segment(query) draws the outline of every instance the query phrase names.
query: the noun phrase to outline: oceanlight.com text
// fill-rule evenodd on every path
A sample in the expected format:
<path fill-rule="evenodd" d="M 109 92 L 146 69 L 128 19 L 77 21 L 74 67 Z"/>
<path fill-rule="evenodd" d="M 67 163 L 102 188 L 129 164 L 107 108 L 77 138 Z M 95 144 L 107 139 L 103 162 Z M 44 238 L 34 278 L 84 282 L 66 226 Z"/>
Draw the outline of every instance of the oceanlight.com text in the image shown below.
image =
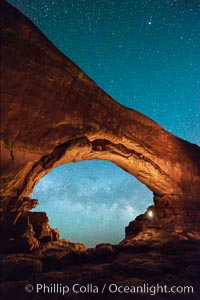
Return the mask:
<path fill-rule="evenodd" d="M 25 290 L 28 294 L 34 292 L 38 294 L 56 294 L 65 295 L 71 292 L 75 294 L 105 294 L 103 293 L 112 294 L 148 294 L 152 296 L 159 294 L 193 294 L 194 290 L 193 286 L 170 286 L 157 284 L 153 285 L 146 283 L 142 285 L 121 285 L 113 283 L 109 284 L 104 284 L 100 286 L 90 283 L 83 285 L 76 283 L 71 286 L 58 283 L 44 284 L 46 283 L 38 283 L 34 285 L 30 284 L 25 285 Z"/>

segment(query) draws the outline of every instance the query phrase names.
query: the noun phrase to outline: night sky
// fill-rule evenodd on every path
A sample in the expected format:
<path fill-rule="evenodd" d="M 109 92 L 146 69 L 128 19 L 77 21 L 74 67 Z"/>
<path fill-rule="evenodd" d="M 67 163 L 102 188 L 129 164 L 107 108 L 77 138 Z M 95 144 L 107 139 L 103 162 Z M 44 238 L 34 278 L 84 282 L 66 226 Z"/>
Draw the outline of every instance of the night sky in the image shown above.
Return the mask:
<path fill-rule="evenodd" d="M 200 0 L 134 0 L 130 1 L 90 0 L 8 0 L 29 17 L 60 50 L 73 61 L 102 88 L 115 99 L 124 105 L 142 112 L 157 122 L 167 130 L 180 137 L 193 143 L 200 144 L 200 101 L 199 97 L 200 51 Z M 81 241 L 91 246 L 101 242 L 118 242 L 124 238 L 124 228 L 136 215 L 145 211 L 146 207 L 152 203 L 152 193 L 143 185 L 137 182 L 134 178 L 111 163 L 100 161 L 88 161 L 58 167 L 42 179 L 36 187 L 32 197 L 38 198 L 41 204 L 36 209 L 48 212 L 51 227 L 58 227 L 62 235 L 73 241 Z"/>

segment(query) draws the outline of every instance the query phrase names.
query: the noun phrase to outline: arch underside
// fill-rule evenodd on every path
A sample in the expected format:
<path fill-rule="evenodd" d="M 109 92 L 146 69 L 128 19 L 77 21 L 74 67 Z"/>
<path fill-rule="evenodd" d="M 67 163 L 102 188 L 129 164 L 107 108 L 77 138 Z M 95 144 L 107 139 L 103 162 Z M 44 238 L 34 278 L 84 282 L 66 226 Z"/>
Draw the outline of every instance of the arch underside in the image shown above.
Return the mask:
<path fill-rule="evenodd" d="M 66 164 L 70 162 L 77 162 L 81 160 L 89 160 L 98 159 L 111 161 L 126 171 L 134 176 L 140 181 L 157 194 L 162 188 L 162 194 L 175 194 L 175 191 L 181 191 L 177 184 L 173 182 L 171 178 L 157 165 L 150 159 L 146 158 L 141 154 L 132 149 L 129 149 L 122 144 L 115 144 L 107 140 L 100 139 L 90 140 L 85 137 L 81 137 L 74 140 L 69 141 L 58 146 L 49 154 L 41 157 L 37 162 L 32 163 L 28 162 L 22 170 L 15 177 L 12 184 L 13 196 L 26 197 L 32 192 L 35 185 L 40 179 L 42 177 L 54 168 L 62 164 Z M 23 183 L 19 185 L 18 178 L 24 176 Z M 162 181 L 160 178 L 162 175 Z"/>

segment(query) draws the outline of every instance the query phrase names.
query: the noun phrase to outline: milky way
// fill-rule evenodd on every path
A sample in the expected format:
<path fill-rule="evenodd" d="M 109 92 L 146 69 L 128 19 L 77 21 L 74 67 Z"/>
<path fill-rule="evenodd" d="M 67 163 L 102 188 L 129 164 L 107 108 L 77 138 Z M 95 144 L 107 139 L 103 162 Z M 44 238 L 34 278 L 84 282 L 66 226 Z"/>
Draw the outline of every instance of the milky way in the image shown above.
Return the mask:
<path fill-rule="evenodd" d="M 156 121 L 167 130 L 180 137 L 196 144 L 200 144 L 200 125 L 199 121 L 200 113 L 199 85 L 200 63 L 200 26 L 199 22 L 200 10 L 199 0 L 134 0 L 130 1 L 88 0 L 56 0 L 52 1 L 36 0 L 30 1 L 10 0 L 9 2 L 16 6 L 30 18 L 60 50 L 75 62 L 101 87 L 114 98 L 124 105 L 137 110 L 145 114 Z M 63 236 L 68 236 L 73 240 L 79 240 L 91 245 L 103 241 L 115 242 L 123 237 L 123 227 L 139 213 L 143 212 L 151 202 L 152 196 L 141 184 L 137 184 L 134 179 L 110 163 L 100 162 L 83 162 L 76 165 L 72 164 L 56 169 L 46 176 L 36 188 L 33 196 L 40 199 L 42 209 L 47 211 L 50 216 L 51 225 L 59 226 Z M 55 215 L 56 203 L 62 203 L 66 207 L 65 212 L 59 211 Z M 112 223 L 117 230 L 110 229 Z M 54 193 L 52 197 L 52 184 Z"/>

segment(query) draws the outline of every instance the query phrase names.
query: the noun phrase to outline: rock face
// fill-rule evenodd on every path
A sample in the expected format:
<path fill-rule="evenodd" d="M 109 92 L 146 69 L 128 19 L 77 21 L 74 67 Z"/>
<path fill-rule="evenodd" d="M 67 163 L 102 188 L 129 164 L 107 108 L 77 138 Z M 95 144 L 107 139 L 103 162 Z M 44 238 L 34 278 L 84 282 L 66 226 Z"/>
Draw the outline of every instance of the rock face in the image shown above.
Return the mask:
<path fill-rule="evenodd" d="M 184 240 L 191 239 L 200 239 L 200 205 L 187 200 L 180 203 L 179 197 L 173 196 L 164 196 L 160 197 L 154 197 L 155 205 L 148 208 L 145 214 L 139 216 L 126 227 L 126 237 L 123 243 L 127 244 L 132 243 L 133 240 L 170 240 L 175 238 Z"/>
<path fill-rule="evenodd" d="M 101 299 L 105 300 L 137 299 L 146 300 L 151 299 L 160 300 L 164 300 L 168 299 L 173 300 L 198 300 L 200 295 L 199 277 L 200 275 L 199 253 L 200 241 L 196 240 L 179 241 L 162 243 L 154 242 L 135 241 L 132 245 L 116 245 L 102 244 L 92 249 L 88 249 L 81 244 L 73 244 L 66 240 L 61 240 L 58 242 L 52 242 L 47 244 L 43 244 L 39 249 L 34 251 L 30 254 L 18 254 L 0 255 L 0 291 L 1 299 L 5 299 L 14 300 L 18 298 L 22 300 L 31 299 L 35 300 L 48 299 Z M 41 290 L 37 294 L 36 287 L 39 282 L 49 287 L 54 283 L 58 283 L 61 286 L 69 286 L 69 292 L 64 295 L 56 291 L 48 294 L 48 291 Z M 88 285 L 98 286 L 98 293 L 92 293 L 91 289 L 87 289 L 84 294 L 75 292 L 82 286 L 87 287 Z M 123 291 L 123 287 L 126 287 L 126 291 L 131 287 L 140 288 L 138 293 L 132 293 Z M 27 293 L 24 288 L 31 284 L 34 291 Z M 168 292 L 172 286 L 178 289 L 173 294 Z M 116 285 L 120 290 L 113 293 Z M 146 292 L 140 289 L 146 285 Z M 76 283 L 76 290 L 73 292 L 73 287 Z M 162 292 L 165 286 L 167 286 L 166 292 Z M 102 289 L 105 284 L 104 292 L 102 294 Z M 147 286 L 151 287 L 148 292 Z"/>
<path fill-rule="evenodd" d="M 44 214 L 33 214 L 28 211 L 38 203 L 34 200 L 30 200 L 29 196 L 37 182 L 53 168 L 59 165 L 81 160 L 98 159 L 105 159 L 113 162 L 134 176 L 154 192 L 155 208 L 157 215 L 154 232 L 164 233 L 166 228 L 171 232 L 188 232 L 194 234 L 199 232 L 200 174 L 200 151 L 199 147 L 178 138 L 166 131 L 152 120 L 138 112 L 124 107 L 115 101 L 82 72 L 74 63 L 67 58 L 22 14 L 4 1 L 1 1 L 1 54 L 3 58 L 1 64 L 2 89 L 1 102 L 1 209 L 0 220 L 1 224 L 2 238 L 8 240 L 7 249 L 20 240 L 20 246 L 23 240 L 25 249 L 32 250 L 42 242 L 58 239 L 58 232 L 49 228 L 47 219 Z M 127 237 L 134 237 L 148 228 L 150 222 L 142 217 L 126 229 Z"/>

